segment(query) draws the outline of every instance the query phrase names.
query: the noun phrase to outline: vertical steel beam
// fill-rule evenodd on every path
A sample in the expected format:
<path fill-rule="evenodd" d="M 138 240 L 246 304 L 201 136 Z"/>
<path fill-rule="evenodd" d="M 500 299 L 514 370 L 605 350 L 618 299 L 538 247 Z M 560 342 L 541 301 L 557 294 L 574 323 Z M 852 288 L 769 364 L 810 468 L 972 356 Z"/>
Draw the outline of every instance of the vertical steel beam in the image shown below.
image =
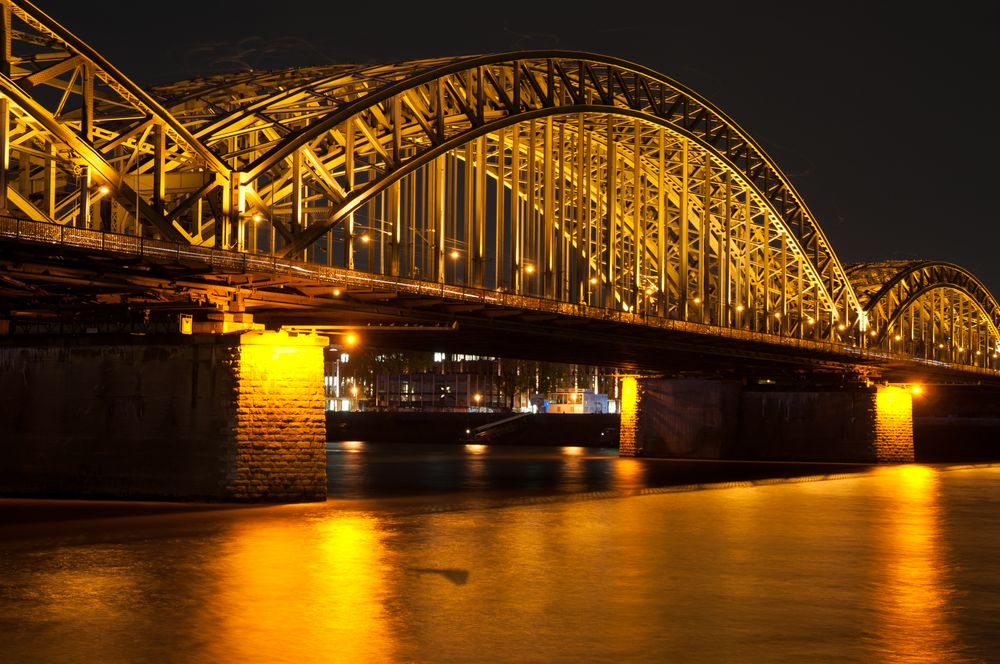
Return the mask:
<path fill-rule="evenodd" d="M 0 209 L 7 209 L 8 172 L 10 167 L 10 133 L 9 122 L 10 118 L 9 103 L 6 97 L 0 96 Z M 2 8 L 8 22 L 10 17 L 10 7 L 5 3 Z M 9 31 L 5 25 L 5 38 L 9 52 Z"/>
<path fill-rule="evenodd" d="M 554 196 L 555 185 L 553 163 L 553 131 L 552 116 L 547 116 L 544 121 L 543 148 L 544 152 L 543 159 L 543 216 L 540 236 L 540 256 L 542 265 L 540 265 L 541 293 L 543 297 L 554 296 L 554 245 L 555 241 Z"/>
<path fill-rule="evenodd" d="M 153 167 L 153 206 L 156 211 L 162 214 L 165 208 L 165 189 L 166 185 L 165 170 L 165 155 L 166 149 L 165 144 L 166 134 L 164 126 L 158 123 L 154 126 L 153 135 L 154 150 Z"/>
<path fill-rule="evenodd" d="M 679 266 L 678 270 L 679 292 L 679 306 L 678 315 L 681 320 L 688 320 L 689 314 L 689 228 L 688 213 L 689 173 L 689 140 L 685 137 L 681 137 L 681 182 L 679 220 L 680 227 L 679 242 Z"/>

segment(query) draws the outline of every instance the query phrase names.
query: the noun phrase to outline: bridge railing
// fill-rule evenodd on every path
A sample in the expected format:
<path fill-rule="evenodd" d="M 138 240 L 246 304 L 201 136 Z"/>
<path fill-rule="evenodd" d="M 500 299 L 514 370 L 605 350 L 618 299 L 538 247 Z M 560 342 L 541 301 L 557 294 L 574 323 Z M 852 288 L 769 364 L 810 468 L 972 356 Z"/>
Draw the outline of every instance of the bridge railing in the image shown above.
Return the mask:
<path fill-rule="evenodd" d="M 959 371 L 995 376 L 1000 372 L 989 368 L 932 360 L 893 352 L 822 340 L 810 339 L 652 316 L 639 312 L 622 311 L 525 295 L 445 283 L 430 282 L 319 265 L 261 254 L 252 254 L 54 224 L 0 214 L 0 237 L 56 245 L 74 249 L 90 249 L 161 263 L 207 267 L 215 273 L 284 275 L 326 283 L 333 287 L 389 290 L 411 294 L 613 322 L 761 344 L 778 345 L 824 355 L 831 361 L 851 357 L 863 364 L 907 361 Z"/>

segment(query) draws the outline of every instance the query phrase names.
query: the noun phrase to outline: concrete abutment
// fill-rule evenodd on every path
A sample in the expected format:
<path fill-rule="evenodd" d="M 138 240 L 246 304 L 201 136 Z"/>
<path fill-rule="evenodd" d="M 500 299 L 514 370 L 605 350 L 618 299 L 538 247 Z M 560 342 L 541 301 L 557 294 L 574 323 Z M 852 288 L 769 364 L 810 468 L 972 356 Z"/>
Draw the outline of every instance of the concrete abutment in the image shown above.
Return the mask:
<path fill-rule="evenodd" d="M 60 496 L 296 502 L 326 499 L 325 423 L 322 350 L 328 343 L 325 337 L 252 330 L 244 333 L 153 336 L 18 337 L 5 339 L 0 351 L 0 492 L 9 496 Z"/>

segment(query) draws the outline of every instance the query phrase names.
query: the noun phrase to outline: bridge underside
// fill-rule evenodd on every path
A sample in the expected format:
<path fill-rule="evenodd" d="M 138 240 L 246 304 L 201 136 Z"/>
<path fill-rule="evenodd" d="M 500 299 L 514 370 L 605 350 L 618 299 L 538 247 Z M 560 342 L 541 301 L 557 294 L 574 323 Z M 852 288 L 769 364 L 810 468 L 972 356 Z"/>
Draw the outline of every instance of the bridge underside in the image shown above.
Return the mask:
<path fill-rule="evenodd" d="M 846 345 L 680 321 L 476 289 L 337 270 L 316 270 L 307 264 L 289 263 L 278 271 L 271 262 L 257 271 L 238 254 L 204 250 L 186 254 L 152 247 L 108 249 L 108 235 L 78 230 L 76 244 L 0 240 L 0 309 L 9 312 L 3 320 L 9 334 L 179 333 L 181 316 L 191 316 L 195 330 L 220 332 L 258 327 L 323 333 L 336 343 L 349 333 L 361 335 L 366 346 L 418 350 L 444 350 L 513 358 L 538 359 L 614 367 L 633 372 L 774 379 L 821 384 L 874 381 L 906 382 L 955 381 L 955 366 Z M 985 371 L 976 381 L 996 379 Z M 22 221 L 21 228 L 38 228 Z"/>

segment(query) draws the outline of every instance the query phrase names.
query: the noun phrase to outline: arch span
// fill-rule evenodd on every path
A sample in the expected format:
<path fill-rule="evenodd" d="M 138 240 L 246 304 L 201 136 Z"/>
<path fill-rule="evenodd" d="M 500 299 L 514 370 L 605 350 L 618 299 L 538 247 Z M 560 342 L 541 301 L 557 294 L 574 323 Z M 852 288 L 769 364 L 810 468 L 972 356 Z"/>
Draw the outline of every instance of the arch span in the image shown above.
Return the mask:
<path fill-rule="evenodd" d="M 954 264 L 934 261 L 883 261 L 849 266 L 847 271 L 863 305 L 869 322 L 872 343 L 888 350 L 900 351 L 930 359 L 989 367 L 1000 349 L 1000 305 L 982 282 L 967 270 Z"/>

